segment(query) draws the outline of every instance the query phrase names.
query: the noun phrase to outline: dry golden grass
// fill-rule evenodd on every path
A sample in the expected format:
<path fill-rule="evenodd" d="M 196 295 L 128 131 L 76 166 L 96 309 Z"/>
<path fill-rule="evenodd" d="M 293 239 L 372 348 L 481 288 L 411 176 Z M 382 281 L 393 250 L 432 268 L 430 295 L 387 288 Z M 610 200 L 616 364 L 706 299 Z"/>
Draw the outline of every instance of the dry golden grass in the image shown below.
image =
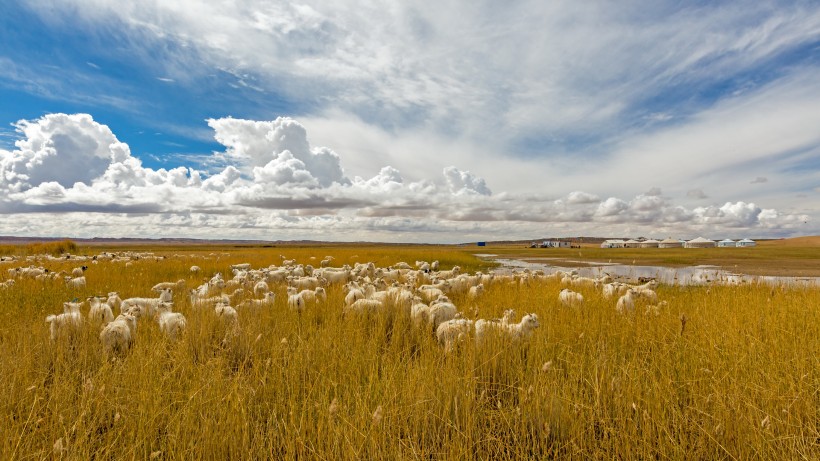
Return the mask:
<path fill-rule="evenodd" d="M 62 301 L 115 290 L 126 296 L 148 296 L 155 282 L 183 279 L 192 287 L 219 271 L 229 278 L 228 265 L 244 261 L 261 268 L 281 261 L 279 254 L 312 264 L 331 254 L 338 264 L 372 260 L 383 266 L 403 261 L 439 259 L 446 269 L 456 263 L 472 271 L 487 267 L 463 249 L 446 247 L 162 248 L 166 260 L 138 259 L 130 264 L 103 262 L 89 267 L 87 288 L 73 292 L 62 283 L 22 280 L 0 292 L 0 458 L 7 459 L 392 459 L 818 459 L 820 448 L 820 288 L 756 286 L 660 287 L 657 293 L 670 304 L 656 316 L 642 316 L 645 303 L 638 303 L 638 315 L 622 317 L 594 288 L 577 288 L 586 298 L 586 306 L 577 310 L 558 307 L 558 282 L 525 285 L 497 282 L 475 304 L 458 294 L 451 298 L 469 317 L 498 317 L 505 308 L 538 313 L 541 325 L 527 344 L 514 346 L 499 340 L 479 349 L 469 340 L 447 355 L 428 332 L 414 329 L 406 313 L 392 311 L 364 316 L 341 316 L 344 293 L 340 286 L 328 288 L 328 302 L 298 314 L 287 309 L 283 287 L 276 287 L 277 300 L 272 309 L 240 312 L 240 332 L 227 338 L 210 310 L 194 310 L 185 296 L 175 295 L 175 309 L 187 315 L 189 327 L 183 338 L 173 344 L 162 337 L 155 322 L 140 320 L 135 345 L 127 355 L 113 362 L 103 356 L 96 329 L 86 324 L 78 335 L 50 342 L 44 317 L 60 311 Z M 75 267 L 71 262 L 42 263 L 55 271 Z M 194 263 L 203 269 L 197 276 L 187 270 Z"/>

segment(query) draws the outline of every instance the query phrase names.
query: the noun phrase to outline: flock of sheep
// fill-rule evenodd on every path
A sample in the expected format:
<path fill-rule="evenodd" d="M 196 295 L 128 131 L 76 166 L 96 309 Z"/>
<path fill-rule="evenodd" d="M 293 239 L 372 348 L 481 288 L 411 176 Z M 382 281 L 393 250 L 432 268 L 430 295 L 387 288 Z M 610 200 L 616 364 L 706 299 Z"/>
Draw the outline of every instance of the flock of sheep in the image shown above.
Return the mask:
<path fill-rule="evenodd" d="M 500 319 L 469 319 L 449 298 L 455 295 L 472 302 L 484 295 L 485 288 L 497 283 L 526 284 L 551 281 L 571 286 L 593 286 L 599 288 L 604 299 L 618 297 L 614 308 L 624 315 L 634 312 L 636 299 L 645 298 L 653 304 L 646 306 L 646 314 L 658 314 L 665 303 L 658 301 L 655 280 L 636 286 L 614 281 L 608 276 L 597 278 L 581 277 L 574 271 L 546 274 L 540 271 L 513 272 L 508 274 L 462 273 L 458 266 L 441 271 L 438 262 L 416 261 L 415 267 L 403 262 L 384 268 L 368 263 L 333 267 L 333 257 L 325 257 L 318 268 L 282 258 L 282 264 L 254 269 L 247 263 L 230 265 L 231 278 L 226 280 L 220 271 L 187 293 L 192 309 L 209 309 L 229 333 L 238 331 L 240 312 L 253 309 L 274 308 L 276 297 L 275 290 L 286 293 L 288 308 L 300 312 L 319 303 L 328 303 L 326 287 L 339 286 L 345 291 L 344 303 L 340 308 L 343 316 L 377 312 L 391 309 L 408 314 L 414 327 L 428 330 L 448 353 L 460 342 L 471 335 L 479 346 L 491 336 L 517 342 L 526 340 L 540 324 L 537 314 L 529 313 L 516 322 L 516 312 L 507 309 Z M 85 323 L 81 309 L 88 303 L 87 322 L 100 329 L 99 338 L 107 356 L 121 356 L 134 344 L 138 322 L 155 321 L 168 340 L 175 340 L 186 330 L 188 321 L 182 313 L 174 312 L 173 294 L 186 291 L 186 280 L 162 282 L 155 285 L 150 296 L 121 299 L 117 291 L 104 296 L 93 296 L 84 301 L 64 302 L 62 313 L 47 316 L 51 339 L 78 331 Z M 64 278 L 69 286 L 78 287 L 88 266 L 77 267 L 71 274 L 50 273 L 46 268 L 31 266 L 8 269 L 9 278 L 3 286 L 11 286 L 17 277 Z M 583 295 L 565 287 L 558 295 L 559 305 L 579 309 L 584 303 Z M 196 276 L 203 270 L 193 265 L 190 272 Z M 91 262 L 95 264 L 99 261 L 95 256 Z"/>

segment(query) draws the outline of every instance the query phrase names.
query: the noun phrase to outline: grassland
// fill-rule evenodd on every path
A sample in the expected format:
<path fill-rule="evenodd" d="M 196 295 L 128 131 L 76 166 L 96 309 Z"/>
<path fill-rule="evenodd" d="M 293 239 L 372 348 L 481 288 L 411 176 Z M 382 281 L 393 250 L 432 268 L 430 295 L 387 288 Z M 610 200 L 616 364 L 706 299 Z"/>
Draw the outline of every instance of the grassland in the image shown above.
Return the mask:
<path fill-rule="evenodd" d="M 336 286 L 328 288 L 328 302 L 299 314 L 288 309 L 283 287 L 276 287 L 277 303 L 270 309 L 240 312 L 240 332 L 227 342 L 211 311 L 193 309 L 185 296 L 175 295 L 175 309 L 187 315 L 190 328 L 181 340 L 171 343 L 162 337 L 155 322 L 140 320 L 135 345 L 125 358 L 110 362 L 102 353 L 97 330 L 86 324 L 79 335 L 50 342 L 44 316 L 61 311 L 62 301 L 118 290 L 122 296 L 148 296 L 155 282 L 183 279 L 192 287 L 219 271 L 229 278 L 228 265 L 247 261 L 258 268 L 281 262 L 280 254 L 307 265 L 331 254 L 337 264 L 372 261 L 383 267 L 401 261 L 440 260 L 444 269 L 457 264 L 469 272 L 488 269 L 488 264 L 472 256 L 473 248 L 374 246 L 282 247 L 188 247 L 153 249 L 165 259 L 143 258 L 124 263 L 99 262 L 87 270 L 88 287 L 73 292 L 62 283 L 22 279 L 0 294 L 0 459 L 547 459 L 820 459 L 820 288 L 763 285 L 683 287 L 659 286 L 658 293 L 669 305 L 657 316 L 643 316 L 643 304 L 634 316 L 622 316 L 592 287 L 575 288 L 587 298 L 583 310 L 562 309 L 557 302 L 559 283 L 494 283 L 476 303 L 456 294 L 452 299 L 470 318 L 498 317 L 505 308 L 537 313 L 542 325 L 525 345 L 499 341 L 478 350 L 470 340 L 446 355 L 428 332 L 413 328 L 407 314 L 391 310 L 366 316 L 341 316 L 344 291 Z M 54 271 L 71 269 L 77 262 L 41 262 Z M 702 256 L 681 253 L 680 265 Z M 600 258 L 594 249 L 583 249 L 583 257 Z M 202 268 L 201 276 L 188 271 L 194 263 Z M 83 248 L 82 253 L 115 249 Z M 499 254 L 499 247 L 480 250 Z"/>

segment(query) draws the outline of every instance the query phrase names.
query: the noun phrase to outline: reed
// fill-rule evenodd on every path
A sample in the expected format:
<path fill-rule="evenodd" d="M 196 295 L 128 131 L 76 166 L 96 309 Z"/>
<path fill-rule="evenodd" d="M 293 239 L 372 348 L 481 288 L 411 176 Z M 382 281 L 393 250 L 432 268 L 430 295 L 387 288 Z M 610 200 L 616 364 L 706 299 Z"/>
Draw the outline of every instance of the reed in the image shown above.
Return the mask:
<path fill-rule="evenodd" d="M 635 316 L 617 315 L 614 300 L 606 300 L 592 287 L 573 288 L 584 295 L 586 306 L 577 310 L 558 306 L 559 283 L 524 284 L 492 283 L 476 302 L 455 294 L 452 301 L 469 317 L 499 317 L 506 308 L 538 314 L 541 326 L 527 343 L 515 346 L 496 338 L 479 348 L 469 339 L 447 355 L 428 332 L 414 329 L 407 313 L 393 311 L 367 315 L 342 315 L 344 292 L 340 286 L 328 287 L 328 302 L 299 313 L 287 309 L 283 286 L 276 286 L 277 299 L 273 308 L 239 312 L 239 331 L 227 339 L 211 311 L 193 309 L 185 295 L 176 293 L 174 309 L 188 317 L 188 331 L 175 343 L 164 339 L 155 322 L 140 320 L 133 349 L 123 358 L 109 362 L 101 350 L 97 330 L 85 325 L 78 336 L 51 342 L 44 317 L 61 310 L 62 301 L 118 290 L 122 296 L 147 296 L 155 282 L 185 279 L 191 288 L 218 271 L 230 279 L 229 264 L 247 262 L 258 268 L 281 262 L 280 255 L 314 266 L 327 254 L 336 257 L 334 264 L 373 261 L 382 267 L 401 261 L 440 260 L 444 269 L 456 264 L 470 272 L 489 267 L 459 247 L 315 246 L 311 247 L 153 248 L 158 258 L 135 258 L 130 265 L 102 261 L 87 270 L 87 288 L 71 291 L 64 283 L 20 279 L 11 287 L 0 290 L 0 459 L 40 459 L 54 456 L 69 459 L 399 459 L 818 459 L 820 446 L 820 288 L 758 285 L 695 287 L 659 286 L 658 295 L 669 303 L 656 315 L 644 316 L 645 302 L 638 300 Z M 53 271 L 69 270 L 76 262 L 42 262 Z M 188 271 L 194 263 L 203 269 L 198 275 Z"/>

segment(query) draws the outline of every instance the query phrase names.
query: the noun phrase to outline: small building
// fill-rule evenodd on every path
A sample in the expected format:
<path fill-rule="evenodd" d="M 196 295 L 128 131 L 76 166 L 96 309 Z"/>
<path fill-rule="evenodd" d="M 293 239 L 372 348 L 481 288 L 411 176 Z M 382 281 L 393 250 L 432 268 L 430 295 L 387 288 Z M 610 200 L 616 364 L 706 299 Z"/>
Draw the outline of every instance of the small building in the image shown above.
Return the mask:
<path fill-rule="evenodd" d="M 700 237 L 687 241 L 684 246 L 686 248 L 712 248 L 716 246 L 716 242 L 702 237 Z"/>
<path fill-rule="evenodd" d="M 649 239 L 643 241 L 639 243 L 639 248 L 658 248 L 660 243 L 658 240 L 653 239 Z"/>
<path fill-rule="evenodd" d="M 624 240 L 618 239 L 611 239 L 609 240 L 605 240 L 605 241 L 601 243 L 601 248 L 624 248 L 625 244 Z"/>
<path fill-rule="evenodd" d="M 550 240 L 546 241 L 543 241 L 540 245 L 541 248 L 570 248 L 571 246 L 570 242 L 558 240 Z"/>
<path fill-rule="evenodd" d="M 624 242 L 624 247 L 627 248 L 638 248 L 641 242 L 633 239 L 628 240 Z"/>
<path fill-rule="evenodd" d="M 684 246 L 684 242 L 678 239 L 674 239 L 670 237 L 659 242 L 658 247 L 661 248 L 680 248 Z"/>
<path fill-rule="evenodd" d="M 750 239 L 746 238 L 742 239 L 735 243 L 737 247 L 752 247 L 756 246 L 756 242 Z"/>
<path fill-rule="evenodd" d="M 722 248 L 731 247 L 736 247 L 737 245 L 735 241 L 727 238 L 727 239 L 722 240 L 717 243 L 717 246 Z"/>

